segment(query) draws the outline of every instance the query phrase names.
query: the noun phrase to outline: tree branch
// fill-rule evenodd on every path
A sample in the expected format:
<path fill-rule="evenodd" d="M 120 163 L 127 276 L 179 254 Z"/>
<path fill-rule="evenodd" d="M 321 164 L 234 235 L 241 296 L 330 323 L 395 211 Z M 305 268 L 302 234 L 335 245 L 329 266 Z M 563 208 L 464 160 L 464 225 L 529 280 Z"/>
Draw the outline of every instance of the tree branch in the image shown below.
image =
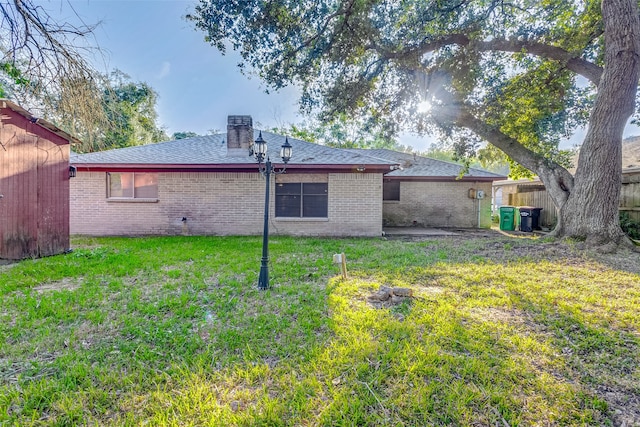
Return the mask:
<path fill-rule="evenodd" d="M 598 86 L 603 72 L 602 68 L 562 48 L 541 43 L 534 40 L 506 39 L 496 38 L 488 41 L 471 39 L 466 34 L 459 33 L 432 40 L 426 40 L 418 46 L 401 52 L 382 52 L 384 56 L 390 59 L 402 58 L 409 56 L 420 56 L 434 51 L 446 46 L 455 45 L 464 46 L 482 52 L 497 51 L 529 54 L 563 63 L 570 70 L 585 77 L 595 85 Z"/>
<path fill-rule="evenodd" d="M 445 122 L 451 122 L 458 126 L 466 128 L 498 148 L 512 158 L 517 159 L 518 163 L 535 173 L 540 177 L 556 205 L 560 207 L 567 201 L 574 184 L 574 178 L 563 166 L 525 147 L 515 139 L 510 137 L 494 127 L 479 119 L 462 103 L 456 103 L 455 108 L 435 108 L 432 113 L 436 119 Z"/>

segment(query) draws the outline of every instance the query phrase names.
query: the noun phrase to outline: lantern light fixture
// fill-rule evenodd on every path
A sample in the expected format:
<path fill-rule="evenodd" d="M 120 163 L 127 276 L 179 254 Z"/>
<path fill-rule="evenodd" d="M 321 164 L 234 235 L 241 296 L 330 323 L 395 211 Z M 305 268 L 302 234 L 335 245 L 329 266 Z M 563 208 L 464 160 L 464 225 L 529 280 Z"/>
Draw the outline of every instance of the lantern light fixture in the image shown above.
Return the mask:
<path fill-rule="evenodd" d="M 270 176 L 273 174 L 280 174 L 285 173 L 287 164 L 291 158 L 292 154 L 292 147 L 288 140 L 288 137 L 285 138 L 285 143 L 281 146 L 280 155 L 284 164 L 281 169 L 276 170 L 272 164 L 267 154 L 267 142 L 263 139 L 261 131 L 254 144 L 253 151 L 257 161 L 259 170 L 265 178 L 265 198 L 264 215 L 262 256 L 258 284 L 258 289 L 265 290 L 269 288 L 269 271 L 268 267 L 269 259 L 268 249 L 269 229 L 269 206 L 270 184 Z M 266 160 L 263 167 L 261 163 Z"/>

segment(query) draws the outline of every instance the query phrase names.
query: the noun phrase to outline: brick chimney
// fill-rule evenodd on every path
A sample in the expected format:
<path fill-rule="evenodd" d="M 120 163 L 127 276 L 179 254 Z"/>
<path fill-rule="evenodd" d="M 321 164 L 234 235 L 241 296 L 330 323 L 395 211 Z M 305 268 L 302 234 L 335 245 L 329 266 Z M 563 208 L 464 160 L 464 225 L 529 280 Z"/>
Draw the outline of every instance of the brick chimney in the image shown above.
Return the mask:
<path fill-rule="evenodd" d="M 249 157 L 254 143 L 252 121 L 252 117 L 247 115 L 228 115 L 227 136 L 227 152 L 229 156 Z"/>

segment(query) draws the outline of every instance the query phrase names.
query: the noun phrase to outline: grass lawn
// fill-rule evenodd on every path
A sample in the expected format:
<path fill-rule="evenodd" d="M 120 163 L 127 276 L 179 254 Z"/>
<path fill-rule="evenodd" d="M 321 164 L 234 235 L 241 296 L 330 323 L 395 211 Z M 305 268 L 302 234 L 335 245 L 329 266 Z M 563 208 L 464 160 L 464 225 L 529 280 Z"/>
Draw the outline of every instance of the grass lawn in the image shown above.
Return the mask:
<path fill-rule="evenodd" d="M 615 258 L 590 257 L 571 243 L 496 237 L 455 237 L 418 241 L 271 237 L 271 291 L 257 291 L 261 239 L 257 237 L 198 237 L 74 239 L 74 253 L 0 267 L 0 425 L 353 426 L 425 426 L 640 425 L 640 255 L 631 253 Z M 412 288 L 414 297 L 397 303 L 371 304 L 366 298 L 383 286 Z M 349 278 L 344 281 L 331 255 L 342 252 L 347 254 Z"/>

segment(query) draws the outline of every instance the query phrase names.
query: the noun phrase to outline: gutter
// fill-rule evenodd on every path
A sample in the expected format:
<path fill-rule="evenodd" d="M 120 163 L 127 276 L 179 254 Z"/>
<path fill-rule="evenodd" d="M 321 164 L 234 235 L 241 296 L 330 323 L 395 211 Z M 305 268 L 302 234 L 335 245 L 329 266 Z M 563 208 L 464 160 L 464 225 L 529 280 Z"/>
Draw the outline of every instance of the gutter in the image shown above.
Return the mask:
<path fill-rule="evenodd" d="M 467 176 L 460 178 L 457 175 L 453 176 L 406 176 L 397 175 L 393 176 L 385 176 L 384 179 L 386 181 L 395 181 L 393 180 L 402 181 L 425 182 L 449 182 L 453 181 L 460 182 L 492 182 L 502 180 L 506 177 L 499 176 L 495 177 L 489 177 Z"/>
<path fill-rule="evenodd" d="M 98 164 L 82 163 L 71 163 L 77 168 L 78 172 L 244 172 L 251 173 L 258 172 L 258 163 L 246 164 L 165 164 L 105 163 Z M 386 173 L 391 171 L 391 164 L 384 165 L 376 164 L 371 165 L 353 164 L 335 165 L 337 164 L 314 164 L 310 165 L 296 164 L 288 164 L 286 169 L 298 172 L 317 173 L 329 173 L 333 172 L 340 173 Z M 275 165 L 280 165 L 280 163 L 275 163 Z"/>

